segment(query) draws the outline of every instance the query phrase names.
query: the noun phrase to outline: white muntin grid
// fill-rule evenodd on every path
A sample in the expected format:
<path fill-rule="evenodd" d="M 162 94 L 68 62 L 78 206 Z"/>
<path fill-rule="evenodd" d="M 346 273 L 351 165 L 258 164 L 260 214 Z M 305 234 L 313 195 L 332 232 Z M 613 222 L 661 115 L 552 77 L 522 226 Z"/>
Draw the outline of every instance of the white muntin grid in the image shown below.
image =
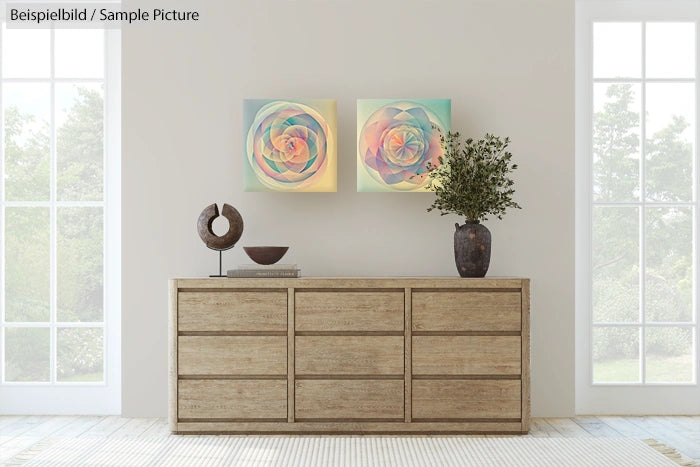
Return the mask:
<path fill-rule="evenodd" d="M 635 84 L 640 86 L 640 151 L 639 170 L 639 200 L 631 202 L 598 202 L 593 200 L 593 173 L 592 154 L 590 150 L 589 172 L 587 176 L 589 209 L 587 239 L 589 256 L 587 260 L 589 277 L 587 282 L 589 327 L 587 338 L 589 383 L 596 386 L 635 386 L 672 385 L 685 386 L 697 384 L 698 346 L 698 328 L 697 307 L 698 303 L 697 276 L 697 258 L 698 232 L 697 221 L 698 195 L 697 145 L 700 140 L 700 126 L 697 121 L 698 111 L 698 97 L 697 78 L 700 73 L 700 61 L 696 57 L 695 70 L 695 77 L 659 78 L 647 78 L 646 73 L 646 29 L 648 23 L 666 22 L 657 20 L 625 21 L 617 20 L 596 20 L 590 23 L 590 38 L 593 39 L 592 26 L 596 23 L 615 22 L 633 22 L 641 25 L 641 76 L 637 78 L 596 78 L 590 65 L 588 69 L 590 83 L 589 96 L 594 96 L 593 88 L 597 83 Z M 646 114 L 647 104 L 646 87 L 647 83 L 689 83 L 695 86 L 695 139 L 693 147 L 693 155 L 692 200 L 681 202 L 656 202 L 647 200 L 646 191 L 646 145 L 647 141 Z M 592 301 L 593 227 L 593 211 L 595 207 L 636 207 L 638 211 L 639 233 L 639 316 L 638 322 L 594 322 L 593 317 Z M 646 220 L 648 208 L 689 208 L 691 212 L 693 234 L 692 257 L 693 285 L 692 294 L 694 311 L 689 322 L 646 322 L 646 286 L 645 282 L 646 262 Z M 646 372 L 646 334 L 648 329 L 670 327 L 690 329 L 692 334 L 693 350 L 692 367 L 692 380 L 688 382 L 648 382 Z M 638 330 L 639 340 L 638 346 L 639 358 L 639 382 L 596 382 L 593 378 L 593 341 L 595 329 L 614 327 Z M 589 137 L 593 137 L 593 98 L 589 102 Z M 685 20 L 668 22 L 694 23 L 695 29 L 696 56 L 700 46 L 697 23 Z M 590 52 L 589 59 L 592 63 L 594 53 Z M 591 43 L 590 50 L 594 50 Z"/>
<path fill-rule="evenodd" d="M 103 278 L 105 278 L 108 257 L 106 250 L 107 240 L 105 196 L 109 187 L 107 169 L 108 113 L 104 109 L 103 169 L 103 195 L 101 201 L 57 201 L 57 193 L 56 121 L 55 89 L 57 84 L 101 84 L 103 88 L 103 101 L 106 107 L 109 91 L 106 81 L 107 76 L 108 44 L 105 36 L 103 55 L 103 78 L 59 78 L 55 76 L 55 29 L 50 29 L 50 73 L 48 78 L 2 78 L 3 91 L 0 95 L 0 108 L 3 108 L 4 87 L 5 83 L 36 83 L 47 84 L 50 89 L 49 123 L 50 139 L 50 197 L 48 201 L 7 201 L 5 197 L 4 146 L 4 129 L 0 134 L 0 233 L 0 283 L 0 328 L 1 333 L 0 358 L 0 384 L 8 386 L 22 385 L 43 386 L 57 385 L 68 386 L 103 386 L 107 383 L 108 353 L 108 332 L 105 317 L 105 308 L 107 304 L 107 281 L 103 279 L 103 302 L 102 321 L 94 322 L 58 322 L 57 311 L 57 213 L 59 208 L 70 207 L 87 207 L 100 208 L 102 212 L 103 231 L 102 244 Z M 39 322 L 7 322 L 5 314 L 5 237 L 4 233 L 6 208 L 45 208 L 49 209 L 50 235 L 49 253 L 50 275 L 50 306 L 49 321 Z M 57 382 L 57 335 L 60 328 L 97 328 L 102 330 L 103 340 L 102 352 L 103 360 L 103 380 L 98 382 Z M 49 382 L 21 382 L 7 381 L 5 368 L 6 358 L 6 330 L 14 328 L 40 328 L 49 329 L 50 346 L 49 351 L 50 371 Z M 2 53 L 0 49 L 0 69 L 2 69 Z M 0 37 L 1 44 L 5 37 Z"/>

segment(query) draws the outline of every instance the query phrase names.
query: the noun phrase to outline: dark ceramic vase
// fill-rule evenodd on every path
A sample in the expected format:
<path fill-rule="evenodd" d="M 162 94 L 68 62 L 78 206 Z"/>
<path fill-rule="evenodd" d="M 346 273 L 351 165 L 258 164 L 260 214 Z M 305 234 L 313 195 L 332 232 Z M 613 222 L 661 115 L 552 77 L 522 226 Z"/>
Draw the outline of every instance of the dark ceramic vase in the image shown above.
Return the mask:
<path fill-rule="evenodd" d="M 491 235 L 488 229 L 477 221 L 468 221 L 463 225 L 455 224 L 456 230 L 454 237 L 454 245 L 455 261 L 457 269 L 461 277 L 484 277 L 489 267 L 491 248 Z"/>

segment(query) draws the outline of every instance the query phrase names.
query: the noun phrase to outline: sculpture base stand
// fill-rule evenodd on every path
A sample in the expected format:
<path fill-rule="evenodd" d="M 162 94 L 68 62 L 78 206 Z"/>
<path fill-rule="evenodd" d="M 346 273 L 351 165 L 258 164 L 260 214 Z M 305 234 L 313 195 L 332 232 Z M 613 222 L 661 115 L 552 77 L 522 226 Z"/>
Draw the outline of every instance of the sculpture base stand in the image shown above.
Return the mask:
<path fill-rule="evenodd" d="M 223 275 L 222 272 L 222 251 L 224 250 L 219 250 L 219 274 L 217 275 L 211 275 L 208 277 L 213 278 L 222 278 L 227 277 L 227 275 Z"/>

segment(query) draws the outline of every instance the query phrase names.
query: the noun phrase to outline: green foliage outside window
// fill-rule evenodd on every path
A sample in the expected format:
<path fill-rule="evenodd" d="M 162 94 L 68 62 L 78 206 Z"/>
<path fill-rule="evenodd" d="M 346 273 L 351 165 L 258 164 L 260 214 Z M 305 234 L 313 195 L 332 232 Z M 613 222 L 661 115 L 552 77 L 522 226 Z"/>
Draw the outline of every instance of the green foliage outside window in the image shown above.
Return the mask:
<path fill-rule="evenodd" d="M 646 138 L 645 185 L 640 187 L 640 140 L 637 130 L 640 120 L 640 114 L 634 111 L 634 96 L 631 84 L 618 84 L 607 87 L 607 103 L 594 116 L 594 139 L 593 195 L 596 202 L 619 202 L 636 201 L 642 196 L 653 202 L 692 201 L 693 147 L 682 134 L 690 125 L 684 118 L 675 116 L 669 125 Z M 650 207 L 645 212 L 645 240 L 647 244 L 645 262 L 645 322 L 686 322 L 692 320 L 692 210 L 684 207 Z M 637 322 L 639 318 L 639 207 L 595 207 L 593 217 L 593 298 L 594 322 Z M 669 358 L 688 353 L 693 335 L 683 328 L 658 328 L 646 334 L 646 356 Z M 607 328 L 594 339 L 593 359 L 625 359 L 638 354 L 638 340 L 630 338 L 629 332 L 623 328 Z"/>
<path fill-rule="evenodd" d="M 59 207 L 56 213 L 57 320 L 68 322 L 103 322 L 103 255 L 104 215 L 102 207 Z M 49 320 L 49 234 L 49 209 L 45 207 L 7 207 L 5 219 L 5 290 L 6 320 L 18 322 L 45 322 Z M 101 91 L 87 87 L 76 87 L 72 106 L 68 108 L 62 124 L 56 128 L 56 185 L 58 201 L 103 201 L 104 105 Z M 7 107 L 5 111 L 5 173 L 6 199 L 22 201 L 48 201 L 50 190 L 50 143 L 48 122 L 39 121 L 15 107 Z M 57 381 L 101 381 L 103 377 L 103 328 L 67 328 L 57 329 Z M 6 380 L 11 381 L 49 381 L 49 328 L 7 328 L 6 333 Z"/>

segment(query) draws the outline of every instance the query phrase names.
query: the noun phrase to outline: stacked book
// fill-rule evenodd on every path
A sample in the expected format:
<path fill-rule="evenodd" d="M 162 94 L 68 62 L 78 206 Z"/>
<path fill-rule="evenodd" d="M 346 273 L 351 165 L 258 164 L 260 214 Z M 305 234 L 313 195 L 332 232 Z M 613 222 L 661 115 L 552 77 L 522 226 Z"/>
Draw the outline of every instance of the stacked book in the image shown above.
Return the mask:
<path fill-rule="evenodd" d="M 296 264 L 274 264 L 270 265 L 248 264 L 243 265 L 239 265 L 237 269 L 229 270 L 227 272 L 227 277 L 232 278 L 295 278 L 300 277 L 300 270 Z"/>

